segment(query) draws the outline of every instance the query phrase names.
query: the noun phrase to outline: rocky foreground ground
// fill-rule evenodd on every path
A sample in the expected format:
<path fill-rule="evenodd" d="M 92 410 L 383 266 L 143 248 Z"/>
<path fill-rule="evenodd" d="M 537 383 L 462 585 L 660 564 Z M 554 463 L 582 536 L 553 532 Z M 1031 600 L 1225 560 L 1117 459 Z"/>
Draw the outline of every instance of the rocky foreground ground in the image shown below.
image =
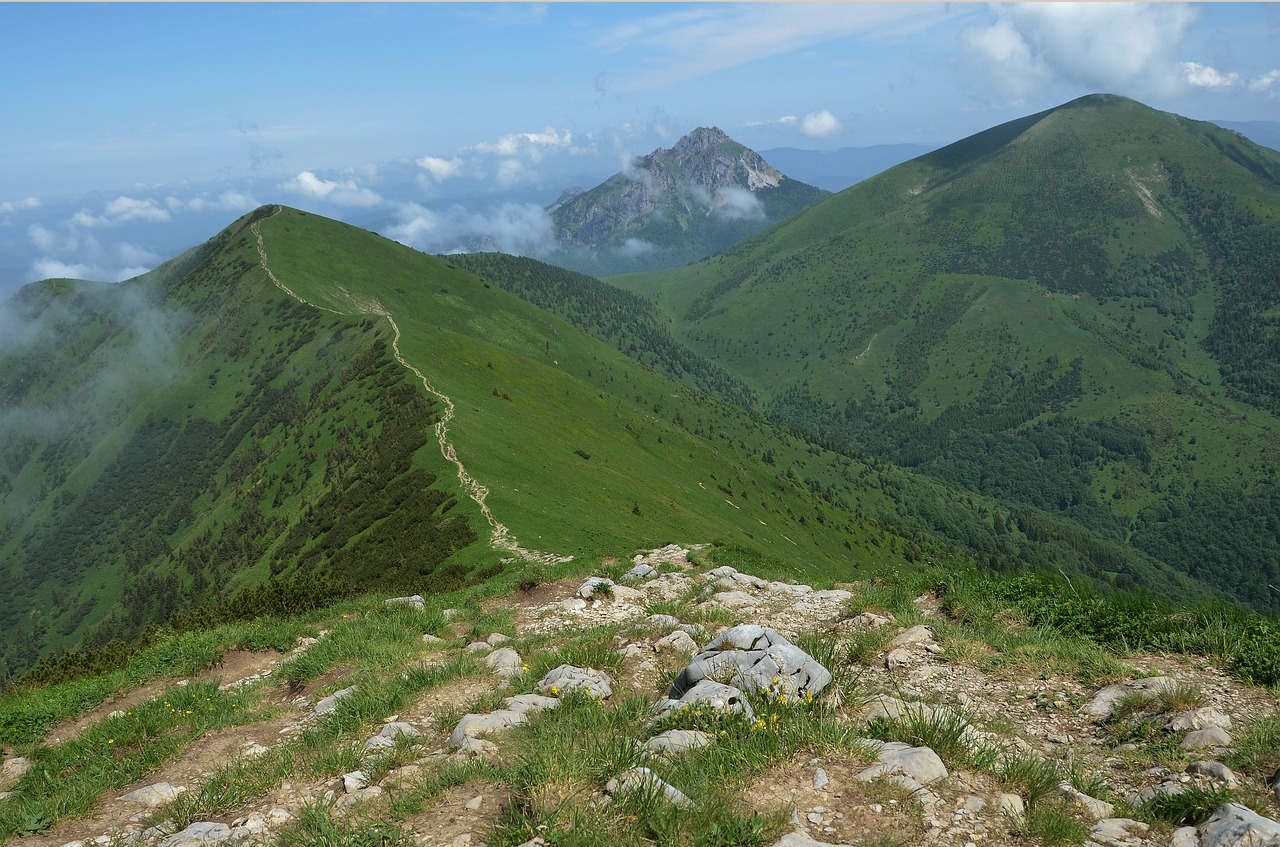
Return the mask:
<path fill-rule="evenodd" d="M 573 844 L 573 823 L 547 824 L 568 799 L 590 813 L 621 803 L 658 804 L 696 813 L 706 784 L 680 784 L 680 757 L 707 756 L 708 769 L 762 750 L 772 757 L 710 779 L 729 786 L 734 802 L 763 821 L 764 844 L 791 847 L 836 844 L 1010 845 L 1032 843 L 1081 843 L 1122 847 L 1225 847 L 1280 844 L 1276 799 L 1265 759 L 1242 757 L 1237 737 L 1275 718 L 1274 693 L 1243 685 L 1204 662 L 1183 656 L 1128 655 L 1114 662 L 1087 651 L 1074 660 L 1025 639 L 1017 651 L 1003 651 L 955 622 L 926 594 L 894 614 L 872 585 L 825 589 L 767 580 L 724 566 L 706 569 L 674 545 L 637 556 L 619 580 L 598 577 L 540 585 L 486 605 L 507 631 L 482 632 L 464 610 L 443 609 L 448 631 L 423 635 L 411 668 L 469 667 L 387 716 L 341 738 L 349 770 L 283 779 L 206 819 L 188 820 L 200 807 L 187 802 L 233 767 L 249 767 L 346 707 L 362 690 L 350 666 L 338 665 L 298 692 L 277 681 L 279 665 L 335 637 L 336 628 L 302 640 L 290 658 L 264 653 L 227 658 L 217 674 L 220 690 L 274 704 L 263 719 L 204 736 L 138 783 L 102 794 L 88 815 L 65 820 L 14 843 L 56 847 L 297 843 L 304 818 L 395 826 L 396 837 L 426 845 Z M 522 734 L 560 708 L 616 710 L 643 697 L 636 718 L 611 739 L 616 772 L 586 769 L 586 777 L 551 771 L 516 789 L 509 778 Z M 161 692 L 135 691 L 55 730 L 45 742 L 53 747 Z M 601 667 L 563 662 L 534 677 L 529 670 L 572 640 L 578 656 L 602 656 Z M 23 791 L 27 757 L 6 758 L 0 782 L 9 803 Z M 429 604 L 417 595 L 385 601 L 389 605 L 421 609 Z"/>

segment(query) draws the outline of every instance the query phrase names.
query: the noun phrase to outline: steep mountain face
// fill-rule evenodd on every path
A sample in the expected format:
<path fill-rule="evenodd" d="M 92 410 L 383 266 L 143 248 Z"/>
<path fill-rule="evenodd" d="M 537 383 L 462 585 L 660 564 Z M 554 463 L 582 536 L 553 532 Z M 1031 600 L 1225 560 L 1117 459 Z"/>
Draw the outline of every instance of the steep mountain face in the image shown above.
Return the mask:
<path fill-rule="evenodd" d="M 1083 551 L 1099 538 L 1155 557 L 1262 608 L 1277 609 L 1280 596 L 1264 586 L 1280 577 L 1280 527 L 1269 515 L 1280 509 L 1280 369 L 1280 156 L 1228 130 L 1153 110 L 1120 97 L 1097 95 L 985 131 L 868 180 L 706 261 L 670 272 L 620 279 L 630 290 L 653 296 L 670 313 L 675 334 L 759 391 L 773 418 L 838 448 L 863 450 L 1009 503 L 1027 533 L 1047 514 L 1073 522 L 1075 535 L 1058 533 L 1059 543 Z M 1087 553 L 1121 584 L 1131 580 L 1108 552 Z"/>
<path fill-rule="evenodd" d="M 829 193 L 786 177 L 753 151 L 732 140 L 718 128 L 700 128 L 680 139 L 674 146 L 635 159 L 630 168 L 593 189 L 574 194 L 569 191 L 550 207 L 556 238 L 565 251 L 556 262 L 576 270 L 596 274 L 669 267 L 703 257 L 817 202 Z"/>

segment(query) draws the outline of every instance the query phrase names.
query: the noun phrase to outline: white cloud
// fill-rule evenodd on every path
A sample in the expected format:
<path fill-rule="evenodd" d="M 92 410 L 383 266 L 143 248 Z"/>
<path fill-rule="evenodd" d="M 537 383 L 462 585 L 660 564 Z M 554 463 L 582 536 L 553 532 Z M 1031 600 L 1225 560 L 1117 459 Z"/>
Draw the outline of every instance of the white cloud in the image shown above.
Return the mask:
<path fill-rule="evenodd" d="M 558 129 L 549 126 L 538 132 L 512 133 L 505 135 L 496 142 L 482 142 L 471 147 L 471 151 L 510 158 L 520 156 L 536 163 L 552 153 L 566 153 L 573 155 L 592 153 L 596 151 L 594 142 L 589 136 L 584 144 L 575 143 L 572 132 L 567 129 Z"/>
<path fill-rule="evenodd" d="M 52 258 L 44 257 L 33 263 L 32 268 L 35 279 L 52 279 L 57 278 L 80 279 L 92 278 L 94 271 L 87 264 L 76 264 L 66 263 Z"/>
<path fill-rule="evenodd" d="M 1222 73 L 1212 67 L 1193 62 L 1181 62 L 1187 83 L 1195 87 L 1216 90 L 1224 90 L 1234 87 L 1240 80 L 1239 75 L 1235 73 Z"/>
<path fill-rule="evenodd" d="M 16 211 L 29 210 L 40 207 L 41 203 L 38 198 L 32 196 L 16 201 L 7 201 L 0 204 L 0 214 L 8 214 Z"/>
<path fill-rule="evenodd" d="M 337 181 L 322 179 L 313 172 L 304 170 L 292 179 L 282 184 L 282 188 L 296 192 L 312 199 L 323 200 L 341 206 L 372 207 L 384 202 L 380 195 L 370 189 L 359 187 L 354 180 Z"/>
<path fill-rule="evenodd" d="M 223 191 L 218 197 L 217 203 L 220 208 L 230 211 L 246 211 L 256 208 L 261 205 L 252 195 L 246 192 L 231 190 Z"/>
<path fill-rule="evenodd" d="M 72 220 L 75 225 L 91 228 L 115 226 L 124 223 L 137 221 L 162 223 L 171 221 L 170 211 L 158 205 L 154 199 L 137 199 L 126 196 L 120 196 L 104 205 L 101 215 L 92 214 L 85 208 L 73 215 Z"/>
<path fill-rule="evenodd" d="M 1098 91 L 1163 96 L 1171 95 L 1187 83 L 1176 54 L 1196 13 L 1188 6 L 1180 4 L 1086 3 L 1016 3 L 996 6 L 997 21 L 990 26 L 965 30 L 960 42 L 984 63 L 993 83 L 1010 96 L 1022 98 L 1046 84 L 1057 83 Z"/>
<path fill-rule="evenodd" d="M 776 119 L 748 121 L 743 125 L 750 128 L 756 128 L 774 125 L 779 125 L 784 126 L 794 124 L 799 121 L 799 117 L 795 115 L 786 115 Z"/>
<path fill-rule="evenodd" d="M 765 217 L 765 211 L 762 204 L 756 196 L 748 189 L 739 187 L 724 187 L 717 190 L 712 203 L 712 208 L 714 216 L 729 220 L 752 219 L 760 219 Z"/>
<path fill-rule="evenodd" d="M 617 248 L 617 252 L 623 256 L 631 258 L 644 256 L 652 253 L 658 249 L 656 245 L 643 239 L 633 238 L 627 238 L 621 246 Z"/>
<path fill-rule="evenodd" d="M 1257 78 L 1248 85 L 1250 92 L 1260 93 L 1269 91 L 1273 85 L 1280 83 L 1280 69 L 1274 69 L 1269 72 Z"/>
<path fill-rule="evenodd" d="M 824 110 L 806 114 L 800 123 L 800 131 L 805 135 L 811 137 L 829 137 L 836 134 L 842 130 L 842 123 L 829 111 Z"/>
<path fill-rule="evenodd" d="M 934 10 L 925 4 L 903 3 L 807 3 L 747 4 L 717 4 L 657 14 L 618 25 L 597 42 L 599 47 L 612 52 L 632 51 L 648 53 L 639 73 L 610 81 L 611 90 L 623 93 L 660 88 L 687 81 L 719 71 L 855 35 L 867 35 L 924 28 L 940 20 Z"/>
<path fill-rule="evenodd" d="M 557 248 L 551 234 L 551 217 L 542 207 L 531 204 L 507 203 L 491 210 L 475 212 L 456 205 L 442 212 L 434 211 L 412 203 L 401 206 L 397 211 L 398 222 L 383 232 L 386 236 L 420 250 L 442 253 L 494 250 L 519 255 L 535 256 L 544 255 Z"/>
<path fill-rule="evenodd" d="M 451 159 L 445 159 L 433 156 L 425 156 L 415 161 L 417 165 L 425 170 L 438 182 L 459 174 L 462 164 L 461 160 L 456 156 Z"/>

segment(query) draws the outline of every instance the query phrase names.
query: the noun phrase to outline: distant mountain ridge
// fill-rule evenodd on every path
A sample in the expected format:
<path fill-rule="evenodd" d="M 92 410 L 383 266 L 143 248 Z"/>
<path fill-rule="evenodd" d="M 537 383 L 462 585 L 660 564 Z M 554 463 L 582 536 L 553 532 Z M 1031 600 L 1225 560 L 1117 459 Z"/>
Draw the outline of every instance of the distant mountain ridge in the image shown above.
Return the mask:
<path fill-rule="evenodd" d="M 829 192 L 784 176 L 759 154 L 728 137 L 721 129 L 702 127 L 679 139 L 674 146 L 636 158 L 629 169 L 586 191 L 567 190 L 550 208 L 554 236 L 564 252 L 556 257 L 556 263 L 586 273 L 603 274 L 671 267 L 714 253 L 826 197 Z"/>

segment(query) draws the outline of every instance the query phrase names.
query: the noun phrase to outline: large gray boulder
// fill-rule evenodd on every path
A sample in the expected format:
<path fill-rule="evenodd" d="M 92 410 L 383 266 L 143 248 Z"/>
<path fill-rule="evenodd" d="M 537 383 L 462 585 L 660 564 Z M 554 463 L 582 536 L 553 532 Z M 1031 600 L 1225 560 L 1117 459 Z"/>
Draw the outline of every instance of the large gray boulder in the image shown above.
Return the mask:
<path fill-rule="evenodd" d="M 232 838 L 232 831 L 228 825 L 218 822 L 196 822 L 191 824 L 183 830 L 172 835 L 160 842 L 160 847 L 199 847 L 203 845 L 225 842 Z"/>
<path fill-rule="evenodd" d="M 1200 847 L 1280 847 L 1280 824 L 1273 820 L 1266 818 L 1239 804 L 1228 803 L 1219 807 L 1209 819 L 1199 829 Z"/>
<path fill-rule="evenodd" d="M 679 699 L 698 683 L 708 679 L 726 682 L 749 693 L 764 691 L 795 697 L 818 694 L 831 680 L 831 673 L 808 654 L 775 631 L 759 625 L 740 625 L 728 629 L 704 647 L 675 680 L 668 695 L 670 699 Z"/>

